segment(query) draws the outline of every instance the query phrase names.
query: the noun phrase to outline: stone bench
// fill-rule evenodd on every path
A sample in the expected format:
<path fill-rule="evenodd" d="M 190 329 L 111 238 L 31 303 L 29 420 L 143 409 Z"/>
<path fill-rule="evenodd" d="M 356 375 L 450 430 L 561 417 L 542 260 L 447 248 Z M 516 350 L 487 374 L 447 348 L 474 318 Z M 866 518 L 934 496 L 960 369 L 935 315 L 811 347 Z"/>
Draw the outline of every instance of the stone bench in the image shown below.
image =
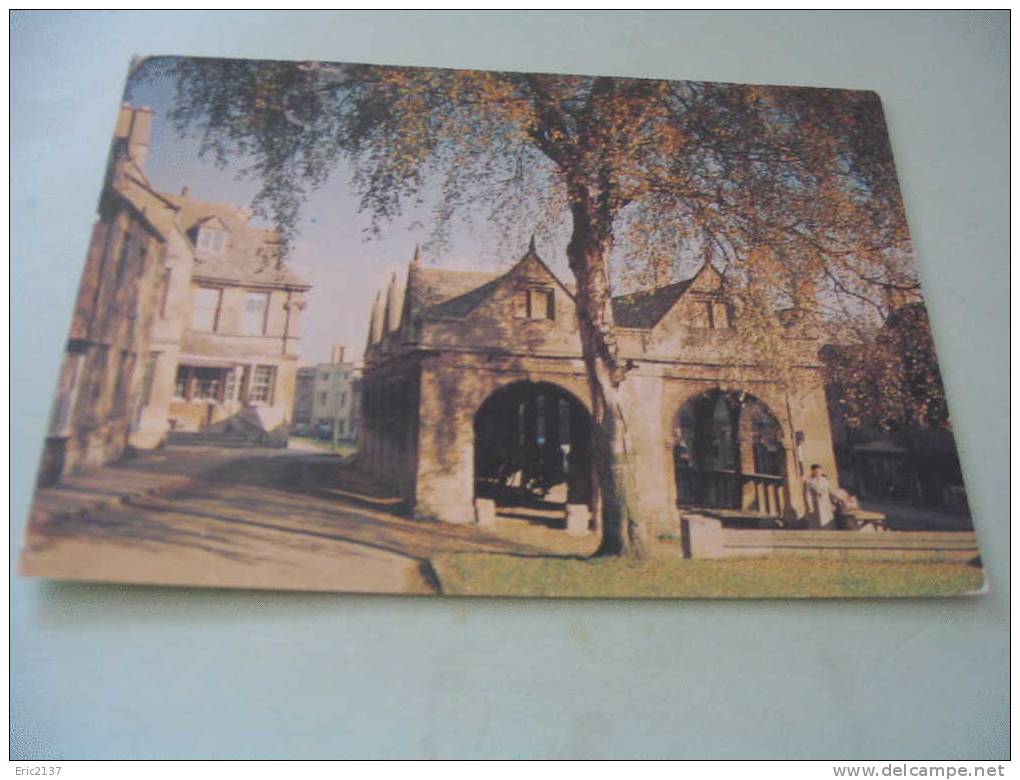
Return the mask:
<path fill-rule="evenodd" d="M 583 504 L 566 504 L 564 511 L 565 530 L 568 535 L 575 536 L 583 536 L 589 533 L 589 529 L 591 517 L 591 512 L 588 506 Z M 497 523 L 497 508 L 494 500 L 483 498 L 475 498 L 474 503 L 475 523 L 481 527 L 494 527 Z"/>

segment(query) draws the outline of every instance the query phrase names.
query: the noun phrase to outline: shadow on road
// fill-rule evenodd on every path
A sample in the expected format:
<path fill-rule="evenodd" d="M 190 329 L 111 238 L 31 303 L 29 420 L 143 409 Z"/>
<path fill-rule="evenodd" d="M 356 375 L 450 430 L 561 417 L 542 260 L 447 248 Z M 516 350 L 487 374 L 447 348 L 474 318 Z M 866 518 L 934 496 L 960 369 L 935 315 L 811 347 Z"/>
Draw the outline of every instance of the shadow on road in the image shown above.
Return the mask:
<path fill-rule="evenodd" d="M 29 546 L 37 549 L 62 538 L 106 540 L 143 546 L 150 550 L 163 545 L 195 548 L 253 565 L 266 561 L 265 548 L 283 545 L 313 552 L 317 542 L 337 542 L 358 547 L 401 556 L 424 563 L 440 552 L 485 552 L 530 556 L 547 556 L 553 553 L 543 548 L 498 537 L 475 527 L 413 521 L 406 517 L 408 506 L 365 475 L 333 454 L 284 451 L 243 455 L 231 461 L 192 470 L 189 483 L 163 495 L 138 495 L 101 510 L 60 514 L 33 525 Z M 127 462 L 117 468 L 143 466 L 142 461 Z M 143 464 L 151 470 L 156 464 Z M 266 533 L 273 539 L 267 544 Z"/>

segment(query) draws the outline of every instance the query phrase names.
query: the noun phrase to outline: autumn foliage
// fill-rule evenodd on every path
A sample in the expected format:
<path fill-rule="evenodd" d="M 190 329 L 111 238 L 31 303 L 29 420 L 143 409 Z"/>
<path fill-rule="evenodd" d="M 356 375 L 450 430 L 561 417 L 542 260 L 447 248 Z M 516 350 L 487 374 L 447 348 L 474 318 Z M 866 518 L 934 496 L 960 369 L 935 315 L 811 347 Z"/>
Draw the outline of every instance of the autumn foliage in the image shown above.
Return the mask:
<path fill-rule="evenodd" d="M 285 243 L 293 239 L 304 199 L 343 163 L 377 234 L 409 204 L 430 203 L 435 212 L 431 248 L 442 246 L 455 218 L 482 220 L 500 237 L 567 226 L 569 240 L 563 250 L 576 281 L 579 322 L 595 420 L 594 465 L 604 529 L 603 553 L 640 555 L 643 529 L 630 507 L 626 429 L 616 397 L 627 373 L 618 358 L 611 297 L 633 282 L 662 284 L 674 281 L 692 258 L 712 260 L 740 304 L 743 332 L 782 381 L 788 381 L 783 333 L 792 321 L 819 328 L 846 349 L 831 364 L 853 404 L 880 397 L 882 420 L 915 419 L 941 424 L 944 402 L 925 321 L 902 307 L 921 299 L 880 100 L 873 92 L 342 64 L 158 58 L 141 64 L 136 78 L 172 77 L 177 90 L 173 117 L 181 131 L 200 130 L 204 149 L 223 165 L 240 161 L 261 186 L 254 205 L 275 221 Z"/>

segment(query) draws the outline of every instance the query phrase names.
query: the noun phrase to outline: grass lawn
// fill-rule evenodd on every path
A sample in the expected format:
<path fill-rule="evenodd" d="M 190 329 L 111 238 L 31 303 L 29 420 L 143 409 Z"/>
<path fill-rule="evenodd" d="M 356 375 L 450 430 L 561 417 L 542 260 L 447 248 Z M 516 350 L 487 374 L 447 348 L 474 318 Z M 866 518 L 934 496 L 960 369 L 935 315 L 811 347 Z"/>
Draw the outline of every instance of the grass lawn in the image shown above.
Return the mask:
<path fill-rule="evenodd" d="M 701 560 L 655 557 L 639 562 L 603 559 L 536 557 L 462 553 L 437 556 L 432 562 L 444 593 L 462 595 L 556 596 L 561 597 L 683 597 L 706 598 L 752 597 L 859 597 L 956 595 L 980 590 L 984 581 L 982 569 L 964 564 L 937 563 L 842 561 L 788 557 Z"/>

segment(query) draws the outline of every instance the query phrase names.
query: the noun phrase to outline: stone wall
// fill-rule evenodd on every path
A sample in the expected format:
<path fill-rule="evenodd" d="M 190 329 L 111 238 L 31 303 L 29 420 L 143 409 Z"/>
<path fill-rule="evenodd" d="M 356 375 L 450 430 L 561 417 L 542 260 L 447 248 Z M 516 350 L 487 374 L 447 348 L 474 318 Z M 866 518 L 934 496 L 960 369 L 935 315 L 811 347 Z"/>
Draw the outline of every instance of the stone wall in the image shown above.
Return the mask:
<path fill-rule="evenodd" d="M 358 421 L 359 443 L 359 463 L 383 484 L 412 504 L 414 503 L 420 450 L 419 431 L 421 426 L 419 412 L 423 399 L 424 389 L 420 379 L 421 367 L 418 359 L 408 359 L 379 369 L 363 381 Z"/>
<path fill-rule="evenodd" d="M 143 387 L 139 417 L 131 437 L 131 445 L 143 449 L 159 446 L 165 439 L 169 430 L 170 405 L 172 400 L 182 336 L 190 314 L 191 273 L 194 257 L 187 240 L 177 231 L 173 231 L 166 242 L 161 294 L 151 331 L 149 359 L 153 361 L 151 382 L 147 390 Z"/>
<path fill-rule="evenodd" d="M 421 367 L 417 470 L 415 476 L 415 513 L 417 517 L 455 523 L 467 523 L 473 520 L 475 443 L 474 420 L 479 407 L 497 390 L 521 382 L 553 384 L 573 395 L 590 412 L 587 387 L 581 362 L 534 357 L 524 358 L 495 358 L 466 354 L 433 354 L 424 359 Z"/>
<path fill-rule="evenodd" d="M 137 408 L 142 377 L 149 348 L 150 331 L 158 303 L 161 280 L 159 273 L 163 256 L 162 241 L 142 217 L 118 199 L 107 194 L 101 206 L 100 219 L 93 232 L 72 321 L 71 332 L 54 401 L 40 475 L 41 482 L 54 482 L 63 474 L 99 466 L 121 456 L 129 445 L 128 437 Z"/>

